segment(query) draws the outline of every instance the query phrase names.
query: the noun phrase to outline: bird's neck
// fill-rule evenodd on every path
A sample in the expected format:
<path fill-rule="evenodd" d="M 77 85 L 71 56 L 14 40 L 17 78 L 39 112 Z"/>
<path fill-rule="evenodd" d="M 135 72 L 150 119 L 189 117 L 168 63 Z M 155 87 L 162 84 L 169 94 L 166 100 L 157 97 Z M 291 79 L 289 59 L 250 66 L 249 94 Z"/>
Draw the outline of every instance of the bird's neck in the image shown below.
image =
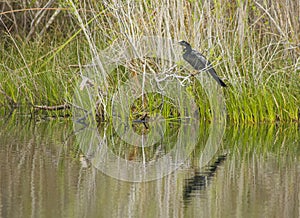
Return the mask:
<path fill-rule="evenodd" d="M 184 50 L 185 53 L 190 53 L 192 50 L 192 48 L 190 47 L 186 47 Z"/>

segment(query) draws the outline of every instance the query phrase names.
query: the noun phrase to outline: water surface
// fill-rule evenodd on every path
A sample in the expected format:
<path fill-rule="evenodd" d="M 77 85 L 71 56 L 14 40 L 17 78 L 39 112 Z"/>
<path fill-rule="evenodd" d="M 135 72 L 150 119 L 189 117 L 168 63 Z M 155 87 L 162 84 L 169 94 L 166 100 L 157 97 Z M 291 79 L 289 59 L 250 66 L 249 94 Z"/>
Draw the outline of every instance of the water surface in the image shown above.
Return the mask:
<path fill-rule="evenodd" d="M 4 117 L 0 118 L 0 135 L 1 139 L 0 152 L 0 217 L 300 217 L 300 147 L 299 128 L 297 124 L 277 125 L 227 126 L 222 144 L 214 157 L 206 167 L 199 167 L 198 161 L 201 151 L 201 145 L 197 146 L 183 165 L 176 171 L 160 179 L 148 182 L 128 182 L 115 179 L 103 173 L 93 166 L 82 152 L 78 143 L 75 139 L 72 121 L 63 119 L 47 120 L 33 120 L 29 118 Z M 208 139 L 206 124 L 204 128 L 200 128 L 202 142 Z M 119 154 L 124 158 L 130 154 L 137 156 L 134 150 Z M 168 153 L 168 148 L 160 148 Z M 115 149 L 125 148 L 121 146 Z M 150 149 L 147 154 L 151 153 Z"/>

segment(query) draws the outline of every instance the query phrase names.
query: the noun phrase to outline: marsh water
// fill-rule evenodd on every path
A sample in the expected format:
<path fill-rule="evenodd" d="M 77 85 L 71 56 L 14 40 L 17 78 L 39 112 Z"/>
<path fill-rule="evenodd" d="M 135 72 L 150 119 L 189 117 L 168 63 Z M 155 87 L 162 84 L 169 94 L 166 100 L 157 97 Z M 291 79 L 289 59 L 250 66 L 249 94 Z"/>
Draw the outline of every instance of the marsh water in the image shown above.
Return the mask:
<path fill-rule="evenodd" d="M 30 117 L 17 115 L 5 115 L 0 120 L 0 135 L 1 139 L 0 154 L 0 217 L 300 217 L 300 131 L 297 123 L 267 125 L 265 124 L 241 126 L 227 124 L 220 145 L 209 163 L 205 166 L 199 166 L 198 161 L 201 154 L 201 145 L 195 147 L 187 159 L 173 172 L 155 180 L 142 182 L 131 182 L 115 178 L 98 169 L 83 151 L 80 144 L 76 138 L 72 121 L 68 119 L 34 119 Z M 121 157 L 130 161 L 139 161 L 139 152 L 127 146 L 113 147 L 118 150 Z M 200 139 L 204 143 L 208 138 L 209 123 L 198 130 L 202 131 Z M 157 152 L 157 148 L 168 153 L 167 144 L 162 144 L 155 149 L 147 151 L 144 155 Z M 105 131 L 106 127 L 99 127 Z M 128 152 L 121 151 L 127 148 Z"/>

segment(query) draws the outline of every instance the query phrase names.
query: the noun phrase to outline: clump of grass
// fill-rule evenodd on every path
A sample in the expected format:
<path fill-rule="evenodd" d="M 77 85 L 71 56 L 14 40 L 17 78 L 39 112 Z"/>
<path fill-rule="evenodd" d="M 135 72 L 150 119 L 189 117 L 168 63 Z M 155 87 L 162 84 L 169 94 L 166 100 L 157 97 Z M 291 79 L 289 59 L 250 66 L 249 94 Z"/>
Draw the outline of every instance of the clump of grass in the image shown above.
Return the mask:
<path fill-rule="evenodd" d="M 77 73 L 71 74 L 70 69 L 63 69 L 69 66 L 64 65 L 68 62 L 67 57 L 57 56 L 51 64 L 53 65 L 45 68 L 40 67 L 41 62 L 35 62 L 47 52 L 45 50 L 49 48 L 44 48 L 38 43 L 29 43 L 25 44 L 15 41 L 15 48 L 11 48 L 11 51 L 3 50 L 2 57 L 5 61 L 1 68 L 2 72 L 0 76 L 1 85 L 0 87 L 3 94 L 0 99 L 0 103 L 3 105 L 7 105 L 6 99 L 9 99 L 13 104 L 26 106 L 37 104 L 47 105 L 56 104 L 63 102 L 63 96 L 66 97 L 70 94 L 66 92 L 72 90 L 72 83 Z M 67 49 L 65 49 L 65 54 L 67 54 Z"/>
<path fill-rule="evenodd" d="M 300 68 L 300 40 L 299 36 L 300 26 L 298 19 L 300 12 L 300 6 L 298 1 L 290 1 L 283 4 L 280 0 L 270 2 L 256 1 L 226 1 L 221 4 L 217 2 L 207 1 L 196 2 L 192 1 L 178 2 L 168 1 L 145 1 L 116 3 L 85 1 L 85 4 L 70 0 L 57 6 L 61 16 L 56 16 L 54 21 L 47 29 L 52 31 L 44 31 L 41 39 L 30 32 L 30 41 L 27 37 L 30 31 L 24 31 L 25 36 L 19 37 L 5 28 L 1 32 L 6 32 L 6 36 L 2 34 L 0 47 L 2 51 L 0 55 L 1 64 L 0 87 L 0 101 L 1 105 L 22 104 L 39 104 L 52 105 L 59 104 L 72 100 L 72 90 L 76 84 L 75 80 L 79 77 L 79 68 L 75 69 L 69 66 L 89 64 L 92 57 L 96 56 L 99 50 L 108 46 L 116 40 L 139 39 L 142 35 L 182 39 L 190 42 L 196 49 L 201 51 L 211 60 L 221 78 L 230 86 L 223 90 L 226 101 L 228 117 L 232 123 L 251 123 L 283 121 L 287 122 L 299 120 L 300 94 L 299 76 Z M 202 113 L 209 118 L 210 114 L 210 109 L 205 98 L 198 98 L 197 102 Z M 72 15 L 68 22 L 72 25 L 66 25 L 61 31 L 61 19 L 67 15 Z M 48 13 L 43 16 L 44 23 L 49 24 L 52 13 Z M 195 85 L 195 95 L 201 96 L 205 95 L 201 89 Z M 43 30 L 42 22 L 36 25 L 36 30 Z M 134 69 L 136 74 L 141 75 L 143 71 Z M 11 15 L 18 15 L 25 12 L 12 12 Z"/>

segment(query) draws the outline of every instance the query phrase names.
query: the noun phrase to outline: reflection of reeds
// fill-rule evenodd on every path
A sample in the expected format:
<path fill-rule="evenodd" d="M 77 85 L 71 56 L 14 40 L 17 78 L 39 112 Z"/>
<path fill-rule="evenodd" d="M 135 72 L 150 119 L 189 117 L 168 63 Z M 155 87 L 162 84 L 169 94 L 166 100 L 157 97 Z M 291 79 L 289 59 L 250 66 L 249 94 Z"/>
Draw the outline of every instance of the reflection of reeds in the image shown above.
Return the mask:
<path fill-rule="evenodd" d="M 175 216 L 184 217 L 218 217 L 219 214 L 230 217 L 244 217 L 250 213 L 271 215 L 283 217 L 298 217 L 299 172 L 297 173 L 299 151 L 297 151 L 299 142 L 299 134 L 296 125 L 288 126 L 262 125 L 259 127 L 247 126 L 233 127 L 227 130 L 224 140 L 224 148 L 228 152 L 226 161 L 219 165 L 212 160 L 212 169 L 208 170 L 207 178 L 209 182 L 202 186 L 202 179 L 198 188 L 194 187 L 193 191 L 184 202 L 184 194 L 186 190 L 186 180 L 195 175 L 195 169 L 199 169 L 197 163 L 187 169 L 177 171 L 161 179 L 145 183 L 134 183 L 122 182 L 106 177 L 98 178 L 96 197 L 90 201 L 94 200 L 102 206 L 99 212 L 108 210 L 112 213 L 120 213 L 124 216 L 130 215 L 139 216 L 150 214 L 155 217 Z M 194 159 L 198 160 L 202 153 L 200 146 L 185 163 L 195 163 Z M 207 127 L 202 126 L 201 130 L 203 142 L 205 145 Z M 82 179 L 81 184 L 87 191 L 92 183 Z M 88 191 L 82 193 L 82 198 L 87 199 L 89 195 Z M 222 161 L 222 155 L 220 160 L 216 157 L 217 161 Z M 217 165 L 219 170 L 214 171 Z M 205 171 L 205 167 L 199 171 Z"/>
<path fill-rule="evenodd" d="M 106 134 L 107 138 L 107 145 L 110 150 L 117 156 L 126 160 L 133 160 L 139 162 L 143 161 L 143 153 L 146 157 L 146 162 L 154 161 L 169 153 L 174 148 L 179 136 L 178 135 L 178 130 L 180 127 L 180 122 L 166 122 L 165 132 L 164 133 L 159 141 L 155 142 L 150 146 L 142 147 L 140 143 L 135 142 L 134 140 L 126 142 L 115 130 L 112 125 L 106 125 L 108 131 L 104 132 L 103 126 L 100 126 L 98 130 L 100 135 Z M 147 122 L 148 127 L 147 132 L 143 132 L 144 127 L 143 123 L 132 123 L 132 127 L 133 131 L 137 133 L 140 138 L 143 134 L 146 136 L 154 131 L 161 131 L 163 134 L 163 130 L 154 129 L 155 127 L 152 122 Z"/>
<path fill-rule="evenodd" d="M 260 214 L 265 213 L 269 217 L 299 217 L 299 212 L 298 208 L 299 202 L 299 192 L 300 188 L 299 177 L 299 133 L 297 129 L 297 125 L 279 126 L 273 125 L 263 125 L 259 127 L 248 126 L 233 128 L 232 131 L 228 131 L 225 137 L 227 142 L 230 153 L 229 161 L 224 164 L 224 172 L 217 175 L 215 187 L 215 195 L 218 197 L 211 201 L 211 212 L 216 208 L 222 208 L 222 214 L 234 217 L 244 213 L 251 216 L 255 214 Z"/>
<path fill-rule="evenodd" d="M 300 43 L 299 39 L 300 25 L 299 19 L 300 13 L 299 1 L 284 1 L 279 0 L 271 1 L 223 1 L 222 3 L 205 0 L 200 2 L 194 1 L 175 2 L 170 0 L 164 1 L 126 1 L 122 3 L 113 3 L 93 1 L 59 3 L 55 1 L 41 1 L 35 2 L 28 0 L 12 3 L 8 1 L 0 4 L 4 10 L 1 14 L 0 73 L 0 104 L 15 106 L 20 104 L 33 105 L 61 105 L 72 101 L 72 91 L 75 85 L 75 81 L 79 76 L 78 71 L 84 69 L 85 65 L 91 62 L 90 57 L 96 55 L 97 51 L 96 45 L 101 49 L 106 47 L 117 39 L 138 39 L 142 35 L 152 35 L 187 40 L 196 48 L 209 57 L 221 77 L 230 86 L 224 90 L 229 118 L 236 123 L 286 121 L 297 120 L 300 101 L 299 73 L 300 67 Z M 199 101 L 200 108 L 206 108 L 205 114 L 209 117 L 209 107 L 205 106 L 205 101 Z M 137 75 L 143 72 L 135 71 Z"/>
<path fill-rule="evenodd" d="M 110 177 L 96 170 L 93 166 L 89 168 L 80 168 L 79 155 L 74 145 L 74 138 L 70 134 L 72 127 L 71 122 L 51 121 L 31 122 L 27 120 L 16 119 L 13 113 L 11 119 L 0 119 L 1 130 L 0 135 L 1 140 L 0 157 L 0 194 L 1 214 L 5 217 L 27 217 L 31 216 L 44 217 L 92 217 L 96 215 L 100 217 L 127 217 L 131 216 L 136 217 L 166 217 L 170 216 L 179 217 L 237 217 L 254 216 L 262 214 L 272 217 L 299 217 L 299 156 L 299 130 L 297 125 L 281 126 L 277 125 L 256 127 L 252 126 L 241 126 L 228 128 L 225 135 L 223 146 L 228 153 L 226 161 L 219 167 L 207 188 L 199 191 L 199 195 L 192 195 L 189 202 L 183 202 L 183 196 L 186 179 L 191 177 L 198 166 L 193 163 L 200 158 L 202 148 L 200 143 L 191 157 L 187 159 L 186 164 L 192 163 L 188 169 L 181 169 L 161 179 L 149 182 L 133 183 L 121 181 Z M 208 134 L 208 126 L 200 126 L 200 139 L 205 144 Z M 102 123 L 98 135 L 113 134 L 103 130 L 107 124 Z M 86 135 L 86 140 L 94 136 Z M 173 137 L 171 131 L 169 135 Z"/>

